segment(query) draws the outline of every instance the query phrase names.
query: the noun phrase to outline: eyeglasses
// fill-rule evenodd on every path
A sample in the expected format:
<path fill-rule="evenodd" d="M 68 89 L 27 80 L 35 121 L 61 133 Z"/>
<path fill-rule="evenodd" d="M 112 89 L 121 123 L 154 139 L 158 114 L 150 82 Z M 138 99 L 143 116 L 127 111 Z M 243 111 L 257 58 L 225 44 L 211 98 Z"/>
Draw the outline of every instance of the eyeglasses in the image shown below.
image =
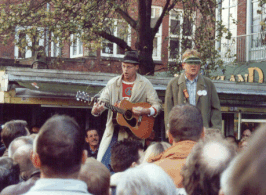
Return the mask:
<path fill-rule="evenodd" d="M 131 69 L 136 66 L 133 65 L 131 66 L 126 65 L 122 65 L 123 68 Z"/>

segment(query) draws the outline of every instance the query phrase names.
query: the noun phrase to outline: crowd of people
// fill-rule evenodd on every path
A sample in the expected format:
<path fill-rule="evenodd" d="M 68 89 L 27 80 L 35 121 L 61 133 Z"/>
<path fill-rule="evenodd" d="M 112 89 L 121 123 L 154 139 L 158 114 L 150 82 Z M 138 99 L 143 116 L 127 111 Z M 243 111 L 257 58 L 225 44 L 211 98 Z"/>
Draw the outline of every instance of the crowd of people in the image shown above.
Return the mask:
<path fill-rule="evenodd" d="M 102 195 L 116 194 L 120 195 L 133 194 L 174 195 L 215 194 L 233 195 L 238 194 L 265 194 L 264 179 L 264 166 L 266 147 L 264 139 L 266 135 L 266 127 L 262 126 L 255 133 L 246 135 L 244 130 L 242 136 L 245 141 L 248 136 L 248 145 L 244 148 L 232 141 L 232 136 L 225 137 L 216 129 L 204 129 L 202 116 L 200 110 L 191 104 L 175 105 L 169 114 L 168 142 L 152 142 L 145 151 L 142 142 L 138 140 L 128 139 L 118 141 L 111 146 L 111 167 L 107 167 L 102 163 L 96 160 L 99 141 L 97 130 L 82 130 L 74 119 L 65 115 L 56 115 L 47 120 L 38 133 L 30 134 L 25 121 L 19 120 L 13 120 L 4 124 L 1 134 L 2 141 L 7 148 L 0 159 L 0 185 L 1 195 L 30 194 L 97 194 Z M 96 155 L 87 156 L 94 149 Z"/>
<path fill-rule="evenodd" d="M 97 129 L 81 129 L 75 119 L 65 115 L 54 115 L 44 123 L 40 129 L 36 128 L 30 132 L 27 127 L 27 122 L 22 120 L 15 120 L 9 121 L 4 124 L 1 132 L 2 152 L 0 159 L 0 187 L 1 195 L 14 195 L 18 194 L 33 195 L 66 195 L 70 194 L 123 195 L 222 195 L 265 194 L 264 179 L 266 155 L 266 144 L 264 140 L 266 136 L 266 126 L 261 127 L 253 133 L 248 128 L 243 132 L 242 139 L 238 142 L 233 135 L 225 137 L 221 134 L 221 115 L 219 99 L 213 83 L 205 77 L 199 74 L 201 60 L 200 62 L 199 53 L 193 50 L 187 50 L 183 56 L 183 67 L 185 72 L 168 83 L 165 99 L 165 123 L 167 141 L 158 142 L 154 141 L 155 132 L 151 131 L 149 137 L 147 134 L 149 125 L 137 130 L 145 132 L 140 137 L 131 126 L 139 126 L 145 119 L 157 117 L 162 108 L 161 101 L 149 80 L 143 76 L 136 73 L 139 68 L 137 53 L 132 51 L 126 53 L 122 66 L 123 74 L 110 80 L 100 95 L 99 101 L 95 103 L 92 109 L 92 114 L 97 117 L 111 104 L 113 109 L 109 109 L 106 127 L 101 142 Z M 128 101 L 135 104 L 123 112 L 122 108 L 124 104 L 129 105 Z M 121 123 L 119 116 L 114 110 L 120 113 L 124 121 Z M 116 113 L 118 125 L 114 124 L 114 117 Z M 149 106 L 140 106 L 147 102 Z M 120 109 L 114 109 L 115 105 Z"/>

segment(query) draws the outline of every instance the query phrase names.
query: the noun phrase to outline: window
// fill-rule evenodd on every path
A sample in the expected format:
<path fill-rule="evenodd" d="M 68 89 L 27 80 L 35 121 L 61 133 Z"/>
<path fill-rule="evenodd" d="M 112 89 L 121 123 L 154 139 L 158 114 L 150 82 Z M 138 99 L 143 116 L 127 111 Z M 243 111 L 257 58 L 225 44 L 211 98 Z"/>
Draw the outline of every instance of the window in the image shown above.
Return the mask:
<path fill-rule="evenodd" d="M 252 42 L 251 47 L 254 48 L 262 47 L 266 45 L 266 30 L 265 26 L 266 20 L 266 4 L 264 4 L 261 6 L 259 6 L 259 1 L 257 0 L 253 0 L 252 3 L 252 21 L 251 28 L 252 38 Z M 265 23 L 264 24 L 264 25 L 261 24 Z"/>
<path fill-rule="evenodd" d="M 70 58 L 83 57 L 83 44 L 80 38 L 81 37 L 79 37 L 76 35 L 71 35 L 71 43 L 72 41 L 70 48 Z"/>
<path fill-rule="evenodd" d="M 222 21 L 222 26 L 223 24 L 227 30 L 231 33 L 231 39 L 227 39 L 228 33 L 224 33 L 222 38 L 220 39 L 222 40 L 217 43 L 217 49 L 220 50 L 220 54 L 223 59 L 224 62 L 231 62 L 235 59 L 236 51 L 236 47 L 237 27 L 237 23 L 236 25 L 237 19 L 237 0 L 221 0 L 221 6 L 218 11 L 217 9 L 219 16 L 216 17 L 219 17 Z"/>
<path fill-rule="evenodd" d="M 154 38 L 153 43 L 153 53 L 152 58 L 153 56 L 153 60 L 161 60 L 161 54 L 162 38 L 162 28 L 160 25 L 160 27 Z M 151 11 L 151 27 L 153 28 L 155 25 L 161 14 L 162 10 L 162 7 L 152 6 Z"/>
<path fill-rule="evenodd" d="M 42 28 L 37 28 L 37 30 L 40 35 L 40 37 L 35 36 L 37 37 L 30 38 L 30 36 L 26 34 L 27 29 L 31 29 L 33 27 L 16 27 L 15 32 L 15 37 L 17 44 L 15 45 L 14 52 L 15 56 L 14 57 L 18 59 L 19 58 L 28 58 L 32 57 L 35 53 L 36 49 L 37 50 L 43 49 L 45 52 L 44 34 L 45 36 L 44 29 Z M 19 44 L 20 46 L 20 47 L 18 46 Z"/>
<path fill-rule="evenodd" d="M 119 20 L 115 19 L 114 22 L 114 26 L 106 28 L 105 30 L 110 34 L 120 38 L 124 40 L 130 47 L 131 43 L 131 37 L 130 32 L 131 30 L 129 26 L 126 22 Z M 125 50 L 119 47 L 118 45 L 107 40 L 103 40 L 105 41 L 102 41 L 102 45 L 101 56 L 114 57 L 123 57 L 125 53 Z"/>
<path fill-rule="evenodd" d="M 58 38 L 56 40 L 52 40 L 51 43 L 51 57 L 56 57 L 61 56 L 61 51 L 60 42 Z M 52 32 L 51 35 L 52 39 L 54 36 L 54 35 Z"/>
<path fill-rule="evenodd" d="M 184 50 L 188 48 L 192 48 L 192 44 L 193 28 L 193 23 L 192 19 L 195 17 L 185 17 L 183 11 L 184 10 L 171 10 L 169 18 L 169 46 L 169 58 L 170 62 L 172 60 L 181 59 L 181 55 L 183 51 Z"/>

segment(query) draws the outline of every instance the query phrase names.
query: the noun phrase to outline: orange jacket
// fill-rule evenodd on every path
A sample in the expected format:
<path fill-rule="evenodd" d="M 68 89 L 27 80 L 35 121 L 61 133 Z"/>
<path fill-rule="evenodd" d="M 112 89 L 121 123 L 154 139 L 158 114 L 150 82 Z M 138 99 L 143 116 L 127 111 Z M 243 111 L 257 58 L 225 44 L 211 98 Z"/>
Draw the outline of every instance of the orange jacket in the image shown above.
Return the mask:
<path fill-rule="evenodd" d="M 196 142 L 189 140 L 185 140 L 187 141 L 182 141 L 175 143 L 169 148 L 162 153 L 155 157 L 151 158 L 148 162 L 152 162 L 157 165 L 159 166 L 172 177 L 177 188 L 181 188 L 183 187 L 182 182 L 182 177 L 180 174 L 180 172 L 182 168 L 186 161 L 186 159 Z"/>

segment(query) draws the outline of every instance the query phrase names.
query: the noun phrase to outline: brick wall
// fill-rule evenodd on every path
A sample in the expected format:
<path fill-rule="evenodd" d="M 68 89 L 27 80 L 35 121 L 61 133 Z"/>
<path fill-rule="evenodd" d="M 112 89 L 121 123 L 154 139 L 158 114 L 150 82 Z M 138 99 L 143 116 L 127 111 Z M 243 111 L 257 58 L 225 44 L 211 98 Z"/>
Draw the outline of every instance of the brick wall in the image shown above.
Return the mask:
<path fill-rule="evenodd" d="M 14 59 L 14 45 L 13 43 L 14 39 L 12 38 L 6 43 L 8 44 L 4 45 L 2 44 L 2 40 L 0 40 L 0 58 L 3 58 Z"/>
<path fill-rule="evenodd" d="M 246 33 L 246 15 L 247 5 L 247 1 L 245 0 L 238 0 L 238 5 L 237 10 L 238 8 L 237 19 L 237 35 L 245 35 Z"/>
<path fill-rule="evenodd" d="M 70 59 L 70 43 L 65 43 L 62 49 L 62 55 L 60 59 L 55 58 L 51 58 L 50 52 L 47 59 L 48 63 L 48 68 L 52 69 L 69 70 L 83 71 L 100 72 L 121 73 L 121 59 L 109 58 L 104 58 L 100 56 L 100 51 L 98 51 L 96 57 L 87 57 L 85 56 L 81 58 L 74 58 Z M 168 52 L 169 20 L 169 16 L 165 16 L 163 20 L 162 27 L 162 34 L 161 57 L 161 61 L 155 61 L 156 66 L 155 71 L 159 70 L 162 71 L 166 71 L 168 62 Z M 14 50 L 13 37 L 8 44 L 4 46 L 0 44 L 0 58 L 7 58 L 14 59 Z M 132 33 L 132 39 L 131 43 L 132 49 L 135 49 L 136 36 L 136 32 L 134 30 Z M 162 0 L 155 0 L 152 5 L 159 6 L 164 6 L 165 2 Z M 34 58 L 29 59 L 21 60 L 20 64 L 32 64 Z M 175 8 L 182 8 L 182 4 L 178 4 Z M 129 11 L 132 13 L 137 13 L 133 11 L 133 9 Z M 136 15 L 132 17 L 136 19 Z"/>

